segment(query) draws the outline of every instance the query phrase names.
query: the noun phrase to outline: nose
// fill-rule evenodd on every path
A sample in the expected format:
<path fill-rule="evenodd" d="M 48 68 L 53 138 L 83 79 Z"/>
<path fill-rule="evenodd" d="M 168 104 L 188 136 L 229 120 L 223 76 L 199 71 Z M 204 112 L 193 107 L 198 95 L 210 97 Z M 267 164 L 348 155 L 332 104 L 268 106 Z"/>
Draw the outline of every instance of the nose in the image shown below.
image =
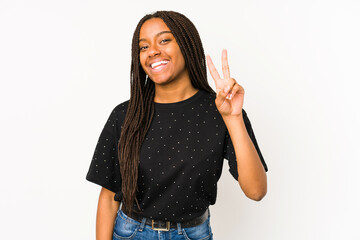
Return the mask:
<path fill-rule="evenodd" d="M 160 54 L 160 50 L 159 49 L 156 45 L 156 44 L 152 45 L 151 45 L 148 50 L 148 53 L 149 57 L 152 57 Z"/>

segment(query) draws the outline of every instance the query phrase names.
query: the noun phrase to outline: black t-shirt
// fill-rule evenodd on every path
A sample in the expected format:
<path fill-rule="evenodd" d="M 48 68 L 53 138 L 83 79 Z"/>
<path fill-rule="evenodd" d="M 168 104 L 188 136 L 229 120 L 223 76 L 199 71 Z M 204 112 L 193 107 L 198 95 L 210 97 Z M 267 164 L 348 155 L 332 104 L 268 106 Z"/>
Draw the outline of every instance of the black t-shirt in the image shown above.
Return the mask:
<path fill-rule="evenodd" d="M 137 197 L 144 217 L 179 222 L 186 221 L 201 215 L 209 206 L 215 204 L 217 192 L 217 183 L 221 175 L 224 158 L 228 160 L 229 170 L 234 179 L 238 181 L 237 163 L 233 146 L 225 124 L 215 105 L 215 95 L 200 89 L 196 94 L 186 100 L 174 103 L 155 103 L 155 113 L 149 130 L 141 147 L 138 177 L 138 190 Z M 86 179 L 102 186 L 115 193 L 121 192 L 121 178 L 118 160 L 117 145 L 129 101 L 125 101 L 114 108 L 109 117 L 100 135 Z M 267 166 L 261 153 L 249 120 L 243 108 L 243 117 L 247 131 L 258 153 L 266 172 Z"/>

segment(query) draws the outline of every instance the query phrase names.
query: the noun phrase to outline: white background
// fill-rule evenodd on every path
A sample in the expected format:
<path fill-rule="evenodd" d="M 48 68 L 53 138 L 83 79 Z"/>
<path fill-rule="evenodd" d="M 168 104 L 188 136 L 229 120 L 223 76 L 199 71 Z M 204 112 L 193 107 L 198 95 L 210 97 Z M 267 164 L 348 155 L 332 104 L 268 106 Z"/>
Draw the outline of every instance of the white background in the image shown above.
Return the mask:
<path fill-rule="evenodd" d="M 98 137 L 112 108 L 130 97 L 129 87 L 131 40 L 135 26 L 142 16 L 156 10 L 173 10 L 181 12 L 191 19 L 200 32 L 206 53 L 210 54 L 220 71 L 221 49 L 228 49 L 231 75 L 245 88 L 244 108 L 247 112 L 268 167 L 268 194 L 259 202 L 248 199 L 229 173 L 226 160 L 218 188 L 217 203 L 211 207 L 211 223 L 215 239 L 293 239 L 360 239 L 358 228 L 360 211 L 359 174 L 359 121 L 360 9 L 359 1 L 304 0 L 298 1 L 273 0 L 207 1 L 82 1 L 78 0 L 46 1 L 20 1 L 0 0 L 0 50 L 1 158 L 0 239 L 95 239 L 95 221 L 97 202 L 100 187 L 85 180 L 86 175 Z M 214 87 L 212 77 L 208 74 L 210 84 Z"/>

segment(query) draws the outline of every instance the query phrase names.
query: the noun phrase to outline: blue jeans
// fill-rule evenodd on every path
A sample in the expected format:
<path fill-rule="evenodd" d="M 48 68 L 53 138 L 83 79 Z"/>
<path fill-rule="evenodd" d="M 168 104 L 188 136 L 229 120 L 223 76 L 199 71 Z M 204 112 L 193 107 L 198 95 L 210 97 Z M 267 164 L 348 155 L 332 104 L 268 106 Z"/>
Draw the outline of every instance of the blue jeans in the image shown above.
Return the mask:
<path fill-rule="evenodd" d="M 117 212 L 117 216 L 115 220 L 113 236 L 113 240 L 122 240 L 126 239 L 139 240 L 156 240 L 154 239 L 163 240 L 213 240 L 213 235 L 210 224 L 210 213 L 207 220 L 203 223 L 197 226 L 193 227 L 186 228 L 182 228 L 180 223 L 176 224 L 179 226 L 176 228 L 172 228 L 168 231 L 154 230 L 149 225 L 145 225 L 146 218 L 143 218 L 141 223 L 129 217 L 119 208 Z"/>

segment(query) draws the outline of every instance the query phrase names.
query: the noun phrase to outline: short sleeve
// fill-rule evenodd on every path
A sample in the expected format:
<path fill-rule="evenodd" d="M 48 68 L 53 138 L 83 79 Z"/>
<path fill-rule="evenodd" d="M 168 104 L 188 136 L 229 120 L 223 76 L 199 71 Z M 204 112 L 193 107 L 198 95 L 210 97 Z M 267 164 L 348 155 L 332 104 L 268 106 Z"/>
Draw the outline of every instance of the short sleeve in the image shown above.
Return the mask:
<path fill-rule="evenodd" d="M 121 182 L 120 169 L 118 159 L 118 154 L 117 145 L 119 138 L 120 134 L 119 129 L 119 121 L 117 111 L 121 111 L 117 106 L 111 113 L 99 137 L 93 156 L 86 178 L 89 181 L 99 185 L 115 193 L 119 192 L 121 189 Z"/>
<path fill-rule="evenodd" d="M 229 167 L 229 171 L 233 177 L 237 180 L 238 180 L 238 174 L 236 157 L 234 148 L 228 131 L 226 129 L 224 150 L 223 157 L 228 160 Z M 265 171 L 267 172 L 268 168 L 261 152 L 259 147 L 249 119 L 244 109 L 242 111 L 245 125 L 250 138 L 252 141 L 258 154 L 263 166 Z"/>

